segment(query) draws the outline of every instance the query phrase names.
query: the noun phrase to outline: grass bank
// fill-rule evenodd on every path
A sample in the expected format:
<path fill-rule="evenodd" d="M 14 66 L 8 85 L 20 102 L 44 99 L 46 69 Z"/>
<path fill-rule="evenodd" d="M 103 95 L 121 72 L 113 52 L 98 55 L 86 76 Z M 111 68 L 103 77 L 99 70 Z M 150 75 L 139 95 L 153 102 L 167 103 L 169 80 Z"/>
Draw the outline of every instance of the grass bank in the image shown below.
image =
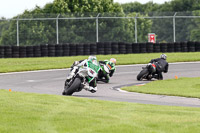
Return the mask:
<path fill-rule="evenodd" d="M 75 60 L 80 60 L 88 58 L 88 56 L 75 56 L 71 57 L 54 57 L 34 58 L 16 58 L 0 59 L 0 73 L 9 72 L 28 71 L 33 70 L 37 70 L 56 69 L 69 68 Z M 117 59 L 117 65 L 136 64 L 142 64 L 147 63 L 153 58 L 159 58 L 161 53 L 151 53 L 149 54 L 133 54 L 113 55 L 97 55 L 98 60 L 103 60 L 112 58 L 112 57 Z M 196 61 L 200 61 L 200 52 L 192 52 L 188 53 L 166 53 L 168 57 L 168 62 L 185 62 Z"/>
<path fill-rule="evenodd" d="M 51 133 L 55 132 L 64 133 L 120 133 L 129 133 L 166 132 L 174 133 L 181 132 L 186 132 L 195 133 L 200 131 L 200 108 L 177 107 L 169 106 L 148 105 L 128 103 L 124 102 L 118 102 L 102 101 L 83 98 L 59 96 L 53 95 L 38 94 L 34 94 L 18 92 L 10 92 L 7 90 L 0 90 L 0 132 L 17 133 Z"/>
<path fill-rule="evenodd" d="M 121 88 L 121 89 L 132 92 L 136 92 L 143 93 L 151 94 L 168 95 L 176 96 L 191 97 L 200 98 L 200 77 L 196 77 L 198 78 L 182 78 L 176 79 L 160 80 L 154 81 L 149 83 L 142 86 L 135 86 L 125 87 Z"/>

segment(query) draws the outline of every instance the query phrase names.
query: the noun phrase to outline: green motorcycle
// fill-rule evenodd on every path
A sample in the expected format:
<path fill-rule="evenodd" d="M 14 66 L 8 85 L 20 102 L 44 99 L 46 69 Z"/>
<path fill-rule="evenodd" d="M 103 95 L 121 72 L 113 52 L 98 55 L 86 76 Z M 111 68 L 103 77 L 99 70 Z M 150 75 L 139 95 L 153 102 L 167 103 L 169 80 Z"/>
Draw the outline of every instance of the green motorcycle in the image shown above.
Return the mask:
<path fill-rule="evenodd" d="M 115 64 L 109 61 L 105 60 L 106 61 L 99 61 L 100 68 L 101 68 L 98 74 L 98 76 L 97 81 L 101 81 L 107 83 L 109 82 L 110 78 L 108 77 L 112 77 L 112 76 L 116 69 L 115 66 Z"/>

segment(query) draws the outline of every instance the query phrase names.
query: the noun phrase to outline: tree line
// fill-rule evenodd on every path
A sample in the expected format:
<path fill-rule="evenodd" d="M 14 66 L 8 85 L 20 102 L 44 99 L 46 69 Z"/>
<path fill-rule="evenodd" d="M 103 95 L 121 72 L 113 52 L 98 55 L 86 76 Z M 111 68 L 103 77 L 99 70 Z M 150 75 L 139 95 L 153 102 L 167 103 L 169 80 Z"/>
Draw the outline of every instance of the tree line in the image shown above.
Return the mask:
<path fill-rule="evenodd" d="M 53 18 L 60 17 L 58 18 L 97 17 L 95 16 L 105 17 L 104 19 L 98 19 L 99 39 L 100 42 L 135 42 L 135 20 L 133 19 L 137 14 L 137 17 L 160 16 L 173 16 L 176 11 L 179 16 L 199 16 L 200 2 L 199 0 L 173 0 L 162 4 L 158 4 L 151 2 L 144 4 L 137 2 L 123 4 L 115 3 L 111 0 L 55 0 L 51 3 L 48 3 L 43 7 L 36 6 L 33 10 L 26 10 L 21 14 L 12 19 L 29 18 Z M 22 20 L 18 21 L 19 25 L 19 40 L 20 45 L 29 45 L 52 44 L 56 44 L 57 42 L 56 38 L 57 34 L 56 24 L 55 20 L 49 19 L 51 20 Z M 96 19 L 59 19 L 59 43 L 91 43 L 96 42 Z M 153 19 L 137 18 L 137 28 L 138 34 L 137 42 L 147 42 L 147 34 L 152 32 L 157 34 L 157 42 L 173 42 L 173 18 L 163 19 Z M 194 19 L 176 18 L 176 41 L 200 41 L 200 19 Z M 8 20 L 3 17 L 0 23 L 0 45 L 16 45 L 17 41 L 17 27 L 16 29 L 17 21 L 15 20 Z M 128 19 L 109 19 L 108 17 L 133 17 Z"/>

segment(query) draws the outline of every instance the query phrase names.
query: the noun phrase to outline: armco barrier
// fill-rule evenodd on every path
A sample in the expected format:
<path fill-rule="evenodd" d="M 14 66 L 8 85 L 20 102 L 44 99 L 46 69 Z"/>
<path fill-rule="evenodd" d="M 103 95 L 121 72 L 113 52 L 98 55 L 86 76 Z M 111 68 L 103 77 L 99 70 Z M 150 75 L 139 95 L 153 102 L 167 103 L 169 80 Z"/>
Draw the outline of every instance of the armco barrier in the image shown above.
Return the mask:
<path fill-rule="evenodd" d="M 135 43 L 113 42 L 97 42 L 99 43 L 73 44 L 69 43 L 63 44 L 51 44 L 32 46 L 0 46 L 0 58 L 14 58 L 35 57 L 54 57 L 67 56 L 88 55 L 101 55 L 116 54 L 120 54 L 141 53 L 156 53 L 160 52 L 164 53 L 169 52 L 200 52 L 200 42 L 186 42 L 164 43 Z"/>

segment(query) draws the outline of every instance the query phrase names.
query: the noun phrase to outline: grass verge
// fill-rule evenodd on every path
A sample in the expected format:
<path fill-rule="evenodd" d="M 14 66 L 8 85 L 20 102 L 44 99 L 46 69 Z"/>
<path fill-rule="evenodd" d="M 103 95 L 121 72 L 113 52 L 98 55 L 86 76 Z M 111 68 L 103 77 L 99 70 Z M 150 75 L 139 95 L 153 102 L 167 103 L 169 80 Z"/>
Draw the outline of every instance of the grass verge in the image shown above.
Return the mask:
<path fill-rule="evenodd" d="M 9 72 L 27 71 L 36 70 L 56 69 L 69 68 L 75 60 L 80 60 L 88 58 L 88 56 L 74 56 L 72 57 L 53 57 L 33 58 L 14 58 L 0 59 L 0 73 Z M 148 63 L 151 59 L 160 57 L 160 53 L 151 53 L 147 54 L 131 54 L 111 55 L 97 55 L 98 60 L 103 60 L 112 58 L 116 58 L 117 60 L 117 65 L 137 64 L 144 64 Z M 168 62 L 183 62 L 196 61 L 200 61 L 200 52 L 192 52 L 188 53 L 166 53 L 168 57 Z"/>
<path fill-rule="evenodd" d="M 118 102 L 102 101 L 83 98 L 61 96 L 40 94 L 34 94 L 18 92 L 10 92 L 7 90 L 0 90 L 0 132 L 17 133 L 42 133 L 46 132 L 51 133 L 55 132 L 64 133 L 123 133 L 121 132 L 128 133 L 165 132 L 175 133 L 180 132 L 187 132 L 194 133 L 199 132 L 200 128 L 200 108 L 177 107 L 169 106 L 148 105 L 128 103 L 124 102 Z"/>
<path fill-rule="evenodd" d="M 125 87 L 121 88 L 121 89 L 132 92 L 146 93 L 151 94 L 167 95 L 176 96 L 191 97 L 200 98 L 200 77 L 196 77 L 198 78 L 182 78 L 176 79 L 160 80 L 154 81 L 149 83 L 142 86 L 135 86 Z"/>

